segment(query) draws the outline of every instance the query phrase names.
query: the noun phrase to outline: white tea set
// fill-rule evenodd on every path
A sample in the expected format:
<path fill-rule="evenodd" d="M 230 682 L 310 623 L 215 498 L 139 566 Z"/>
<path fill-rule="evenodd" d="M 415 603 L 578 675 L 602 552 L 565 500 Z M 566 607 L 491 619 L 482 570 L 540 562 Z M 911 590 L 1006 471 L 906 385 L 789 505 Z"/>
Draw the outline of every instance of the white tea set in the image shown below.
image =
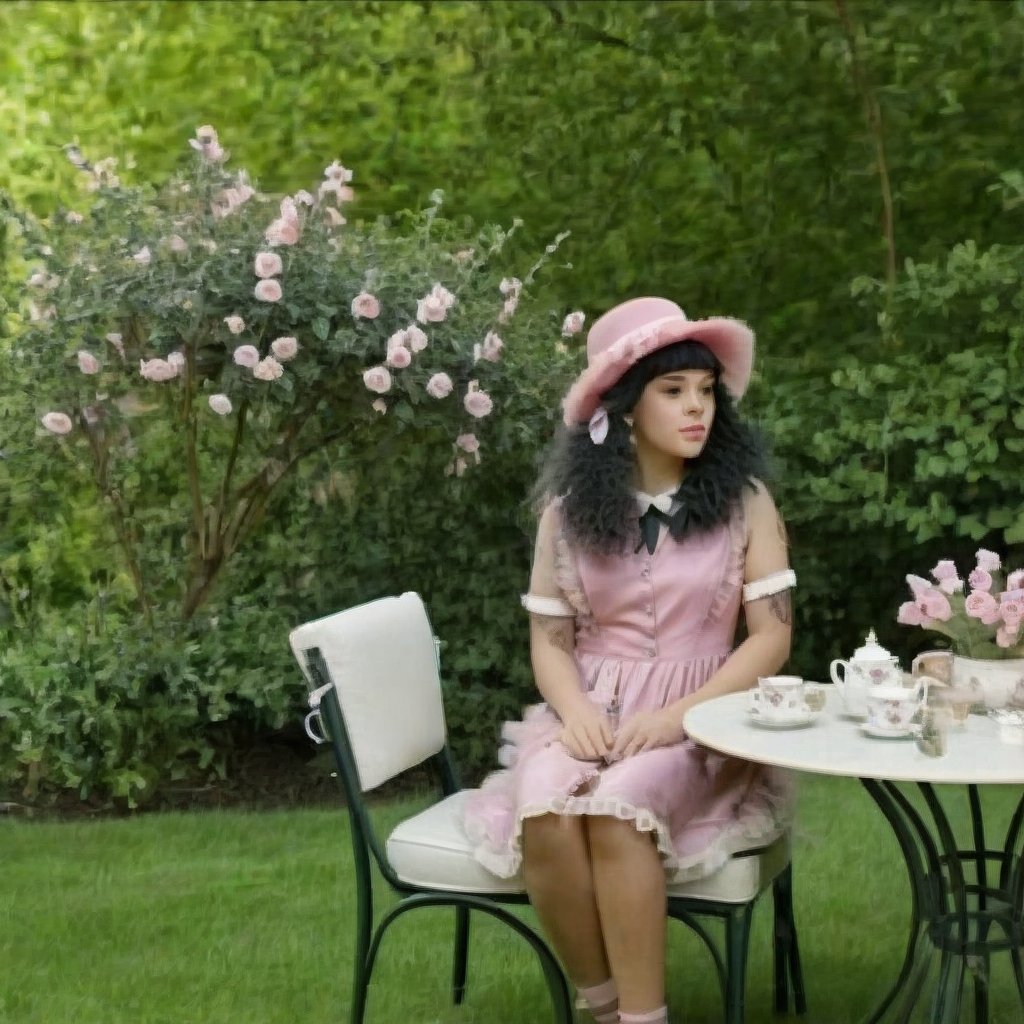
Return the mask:
<path fill-rule="evenodd" d="M 914 718 L 927 701 L 929 678 L 921 675 L 912 686 L 903 685 L 905 677 L 897 658 L 880 645 L 872 628 L 863 644 L 849 660 L 837 659 L 830 664 L 830 675 L 841 700 L 843 712 L 848 717 L 865 720 L 860 728 L 869 735 L 884 738 L 898 738 L 913 735 Z"/>
<path fill-rule="evenodd" d="M 826 705 L 824 688 L 814 683 L 807 683 L 799 676 L 771 676 L 759 678 L 757 687 L 751 691 L 748 707 L 748 713 L 752 722 L 762 727 L 784 729 L 797 728 L 812 724 Z"/>

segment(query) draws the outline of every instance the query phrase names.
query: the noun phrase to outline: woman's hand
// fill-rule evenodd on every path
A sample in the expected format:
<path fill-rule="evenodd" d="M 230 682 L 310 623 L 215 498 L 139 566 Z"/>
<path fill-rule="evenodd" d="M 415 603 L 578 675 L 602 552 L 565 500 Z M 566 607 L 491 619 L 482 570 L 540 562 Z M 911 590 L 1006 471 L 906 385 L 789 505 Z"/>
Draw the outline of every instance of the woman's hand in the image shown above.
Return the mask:
<path fill-rule="evenodd" d="M 612 759 L 626 758 L 642 751 L 670 745 L 681 742 L 686 735 L 682 725 L 683 713 L 676 704 L 655 712 L 636 712 L 619 728 L 612 751 Z"/>
<path fill-rule="evenodd" d="M 611 749 L 614 739 L 610 723 L 606 716 L 593 704 L 586 702 L 578 705 L 562 719 L 563 727 L 560 739 L 573 757 L 584 760 L 602 760 Z"/>

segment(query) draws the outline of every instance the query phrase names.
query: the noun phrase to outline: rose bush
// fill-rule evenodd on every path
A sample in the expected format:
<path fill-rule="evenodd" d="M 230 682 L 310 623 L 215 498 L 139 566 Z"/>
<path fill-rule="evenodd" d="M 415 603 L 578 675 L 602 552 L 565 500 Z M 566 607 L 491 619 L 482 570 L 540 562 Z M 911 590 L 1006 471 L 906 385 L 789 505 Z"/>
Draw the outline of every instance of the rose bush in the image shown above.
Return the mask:
<path fill-rule="evenodd" d="M 24 516 L 33 504 L 46 516 L 50 551 L 20 551 L 6 562 L 1 580 L 19 626 L 3 657 L 5 693 L 0 712 L 0 780 L 31 796 L 61 788 L 142 800 L 187 764 L 211 770 L 222 762 L 206 729 L 245 708 L 254 725 L 279 726 L 293 712 L 300 685 L 296 673 L 282 677 L 283 637 L 299 616 L 331 610 L 312 597 L 308 581 L 317 553 L 272 541 L 284 535 L 279 521 L 263 534 L 273 555 L 259 559 L 250 541 L 265 517 L 293 507 L 285 481 L 322 490 L 320 465 L 330 465 L 331 493 L 349 495 L 364 468 L 391 469 L 396 493 L 409 473 L 449 484 L 421 498 L 422 507 L 450 505 L 436 520 L 453 530 L 466 519 L 454 512 L 467 470 L 488 472 L 492 451 L 523 476 L 543 423 L 558 417 L 553 400 L 573 358 L 557 342 L 563 312 L 540 313 L 520 305 L 539 268 L 556 252 L 561 236 L 517 277 L 510 276 L 509 230 L 491 225 L 474 231 L 443 218 L 439 192 L 423 211 L 363 224 L 351 219 L 352 174 L 335 161 L 317 188 L 271 199 L 229 164 L 215 131 L 207 126 L 192 139 L 193 164 L 158 188 L 123 184 L 112 161 L 91 162 L 74 147 L 68 151 L 87 189 L 87 200 L 39 220 L 5 200 L 5 224 L 25 268 L 22 308 L 8 312 L 15 334 L 0 353 L 11 398 L 5 403 L 3 482 Z M 283 570 L 279 609 L 263 608 L 254 588 L 270 564 Z M 242 593 L 214 592 L 243 550 Z M 62 562 L 69 520 L 79 522 L 73 572 Z M 505 422 L 506 410 L 520 417 L 525 404 L 536 423 Z M 306 541 L 315 498 L 295 536 Z M 290 588 L 302 610 L 281 612 Z M 524 387 L 524 370 L 546 384 Z M 352 595 L 363 600 L 376 579 Z"/>

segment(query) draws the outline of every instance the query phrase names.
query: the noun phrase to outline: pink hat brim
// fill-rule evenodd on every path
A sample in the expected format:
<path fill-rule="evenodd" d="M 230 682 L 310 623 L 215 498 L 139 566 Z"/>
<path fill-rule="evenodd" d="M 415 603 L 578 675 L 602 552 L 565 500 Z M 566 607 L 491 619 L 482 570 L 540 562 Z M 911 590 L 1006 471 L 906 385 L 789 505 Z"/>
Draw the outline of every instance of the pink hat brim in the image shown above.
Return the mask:
<path fill-rule="evenodd" d="M 618 339 L 607 349 L 596 356 L 571 387 L 563 401 L 564 423 L 569 426 L 588 422 L 600 403 L 601 395 L 619 380 L 631 366 L 645 356 L 665 346 L 681 340 L 693 340 L 702 343 L 716 356 L 722 367 L 721 381 L 737 402 L 748 388 L 753 366 L 754 332 L 741 321 L 732 318 L 716 317 L 692 321 L 680 316 L 670 316 L 644 325 Z"/>

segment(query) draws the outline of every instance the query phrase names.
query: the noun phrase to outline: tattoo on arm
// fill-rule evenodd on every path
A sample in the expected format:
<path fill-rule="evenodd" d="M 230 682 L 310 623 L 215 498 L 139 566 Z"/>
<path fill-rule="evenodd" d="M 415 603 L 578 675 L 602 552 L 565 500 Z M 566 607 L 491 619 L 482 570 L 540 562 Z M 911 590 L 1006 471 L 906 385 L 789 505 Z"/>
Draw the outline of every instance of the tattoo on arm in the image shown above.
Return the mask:
<path fill-rule="evenodd" d="M 769 607 L 771 612 L 778 621 L 786 625 L 792 624 L 792 609 L 790 591 L 786 590 L 770 596 L 769 601 Z"/>
<path fill-rule="evenodd" d="M 550 623 L 546 628 L 547 637 L 552 647 L 570 654 L 574 648 L 573 624 L 571 620 L 562 620 L 564 621 Z"/>

